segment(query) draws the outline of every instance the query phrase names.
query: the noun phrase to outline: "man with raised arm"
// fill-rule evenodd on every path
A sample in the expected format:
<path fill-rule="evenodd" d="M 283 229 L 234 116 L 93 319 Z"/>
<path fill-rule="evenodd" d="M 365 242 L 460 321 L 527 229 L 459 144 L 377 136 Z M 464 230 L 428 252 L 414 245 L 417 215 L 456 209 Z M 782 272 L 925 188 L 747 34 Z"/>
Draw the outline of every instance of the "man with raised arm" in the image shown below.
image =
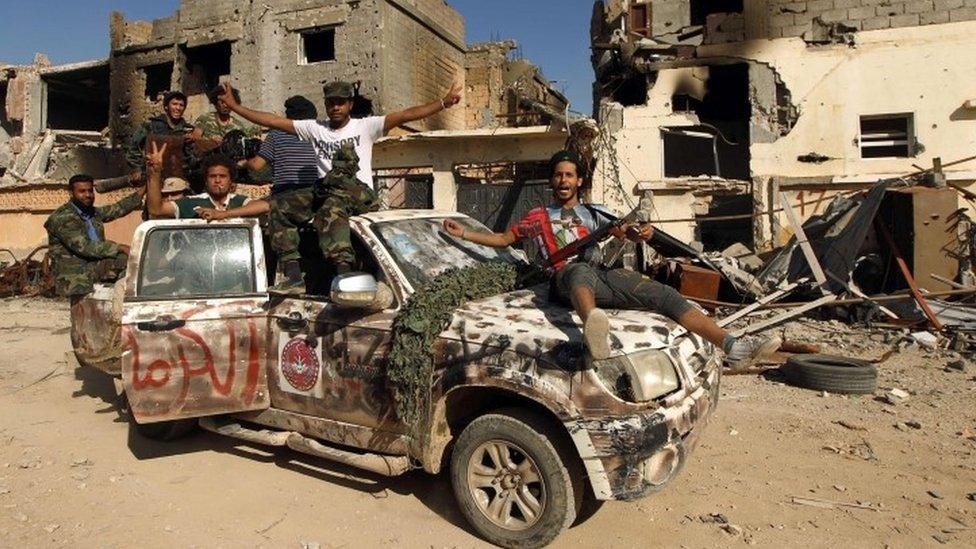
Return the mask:
<path fill-rule="evenodd" d="M 230 83 L 223 83 L 223 92 L 219 97 L 230 109 L 252 123 L 294 134 L 303 140 L 312 143 L 316 151 L 319 177 L 324 177 L 332 170 L 332 158 L 342 145 L 352 145 L 359 160 L 359 170 L 355 178 L 374 188 L 372 170 L 372 145 L 393 128 L 434 115 L 459 103 L 461 98 L 461 87 L 456 82 L 442 99 L 389 114 L 364 118 L 351 118 L 355 91 L 353 85 L 347 82 L 338 81 L 325 84 L 324 91 L 327 120 L 294 120 L 272 113 L 248 109 L 235 100 Z"/>
<path fill-rule="evenodd" d="M 151 143 L 146 156 L 149 175 L 147 197 L 148 209 L 151 219 L 172 218 L 187 219 L 198 218 L 198 212 L 204 208 L 219 210 L 225 210 L 242 207 L 250 201 L 247 197 L 232 192 L 234 186 L 233 177 L 236 167 L 232 160 L 222 155 L 211 155 L 204 161 L 202 169 L 205 179 L 205 192 L 195 195 L 185 196 L 174 201 L 164 201 L 162 190 L 162 164 L 167 145 L 158 148 L 155 143 Z"/>
<path fill-rule="evenodd" d="M 491 247 L 505 247 L 528 237 L 537 241 L 541 264 L 555 269 L 553 288 L 558 299 L 571 304 L 583 321 L 583 337 L 590 354 L 596 361 L 609 358 L 609 320 L 602 308 L 650 310 L 667 316 L 688 330 L 719 346 L 726 354 L 726 364 L 735 369 L 747 368 L 758 359 L 775 351 L 782 342 L 778 337 L 734 337 L 692 305 L 674 289 L 628 269 L 609 269 L 601 265 L 600 249 L 596 246 L 584 249 L 577 258 L 552 265 L 550 259 L 558 250 L 615 221 L 604 206 L 580 203 L 579 190 L 584 180 L 579 176 L 581 163 L 575 152 L 561 151 L 550 160 L 550 183 L 554 198 L 554 204 L 532 210 L 509 230 L 502 233 L 470 232 L 457 222 L 449 219 L 444 222 L 445 229 L 451 236 Z M 610 235 L 638 242 L 650 240 L 654 230 L 651 225 L 630 223 L 611 229 Z"/>

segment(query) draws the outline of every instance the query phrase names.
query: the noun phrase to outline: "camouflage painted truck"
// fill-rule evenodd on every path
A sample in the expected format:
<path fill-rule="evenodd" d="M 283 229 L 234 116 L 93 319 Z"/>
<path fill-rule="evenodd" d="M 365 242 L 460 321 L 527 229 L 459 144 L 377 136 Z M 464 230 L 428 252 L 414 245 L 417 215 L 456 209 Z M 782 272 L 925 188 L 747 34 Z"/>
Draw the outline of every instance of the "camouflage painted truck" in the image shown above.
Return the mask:
<path fill-rule="evenodd" d="M 648 312 L 610 311 L 613 353 L 610 359 L 592 364 L 585 359 L 578 319 L 570 309 L 548 302 L 546 285 L 490 297 L 461 305 L 430 348 L 434 370 L 420 388 L 427 406 L 421 420 L 409 424 L 399 417 L 388 377 L 393 322 L 413 292 L 450 267 L 473 267 L 492 260 L 520 261 L 517 251 L 491 249 L 453 239 L 439 229 L 447 216 L 474 230 L 483 226 L 461 214 L 429 211 L 389 211 L 352 218 L 351 224 L 363 271 L 334 280 L 329 296 L 292 298 L 268 294 L 261 232 L 255 221 L 241 220 L 208 224 L 198 221 L 154 221 L 141 224 L 135 235 L 126 278 L 113 288 L 103 287 L 74 306 L 72 339 L 81 362 L 120 377 L 136 429 L 148 438 L 173 439 L 197 427 L 257 444 L 286 447 L 392 477 L 418 468 L 435 475 L 447 467 L 461 513 L 484 538 L 503 547 L 544 546 L 604 499 L 634 500 L 659 490 L 679 473 L 719 398 L 720 366 L 714 347 L 694 336 L 682 335 L 668 319 Z M 378 290 L 391 290 L 393 303 L 381 311 L 372 307 Z"/>

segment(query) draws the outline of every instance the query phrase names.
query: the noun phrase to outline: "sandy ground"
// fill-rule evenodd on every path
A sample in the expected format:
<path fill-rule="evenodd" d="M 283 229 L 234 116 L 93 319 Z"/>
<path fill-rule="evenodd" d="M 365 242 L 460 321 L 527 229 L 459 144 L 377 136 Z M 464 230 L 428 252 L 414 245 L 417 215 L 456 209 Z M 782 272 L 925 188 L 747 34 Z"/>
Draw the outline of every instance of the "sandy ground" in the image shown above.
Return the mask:
<path fill-rule="evenodd" d="M 433 547 L 485 547 L 470 531 L 455 508 L 447 478 L 415 473 L 394 479 L 380 478 L 283 449 L 271 451 L 204 432 L 172 444 L 141 439 L 117 413 L 113 380 L 99 373 L 77 368 L 65 354 L 70 349 L 66 304 L 48 300 L 0 300 L 0 546 L 199 547 L 353 547 L 376 546 Z M 634 503 L 608 502 L 596 515 L 558 538 L 556 547 L 729 547 L 738 546 L 871 547 L 976 546 L 976 484 L 976 368 L 945 372 L 943 359 L 908 348 L 881 365 L 881 390 L 899 386 L 912 394 L 906 402 L 892 406 L 875 397 L 848 398 L 788 387 L 772 376 L 726 376 L 721 406 L 682 475 L 662 493 Z M 817 335 L 881 355 L 865 335 L 826 326 Z M 798 505 L 796 497 L 859 505 Z"/>

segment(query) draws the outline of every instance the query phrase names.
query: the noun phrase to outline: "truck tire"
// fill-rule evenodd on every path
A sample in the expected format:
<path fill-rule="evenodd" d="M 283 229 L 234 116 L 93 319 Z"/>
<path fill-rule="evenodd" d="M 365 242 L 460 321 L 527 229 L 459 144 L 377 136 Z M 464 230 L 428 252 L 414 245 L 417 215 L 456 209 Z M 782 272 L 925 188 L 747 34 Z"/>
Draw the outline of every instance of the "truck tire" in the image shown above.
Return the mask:
<path fill-rule="evenodd" d="M 791 356 L 781 369 L 789 383 L 799 387 L 839 394 L 873 394 L 877 387 L 877 372 L 874 365 L 864 360 L 821 354 Z"/>
<path fill-rule="evenodd" d="M 169 442 L 184 437 L 196 429 L 198 425 L 198 420 L 194 418 L 168 421 L 146 424 L 139 424 L 132 415 L 126 393 L 122 391 L 119 395 L 118 403 L 120 415 L 126 418 L 139 435 L 152 440 Z"/>
<path fill-rule="evenodd" d="M 172 441 L 184 437 L 196 429 L 198 423 L 198 419 L 183 419 L 146 424 L 139 424 L 132 418 L 132 424 L 140 435 L 151 440 L 162 441 Z"/>
<path fill-rule="evenodd" d="M 478 417 L 464 429 L 455 444 L 451 460 L 451 482 L 461 512 L 479 534 L 494 545 L 510 548 L 537 548 L 549 544 L 573 523 L 582 502 L 583 481 L 553 424 L 521 409 L 505 409 Z"/>

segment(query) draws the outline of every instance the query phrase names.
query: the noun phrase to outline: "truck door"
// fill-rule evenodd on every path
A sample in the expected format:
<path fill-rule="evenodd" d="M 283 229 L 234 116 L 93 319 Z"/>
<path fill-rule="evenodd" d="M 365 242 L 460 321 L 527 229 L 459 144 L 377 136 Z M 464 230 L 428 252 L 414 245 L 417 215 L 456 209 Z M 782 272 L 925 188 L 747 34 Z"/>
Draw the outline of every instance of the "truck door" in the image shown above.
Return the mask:
<path fill-rule="evenodd" d="M 133 416 L 139 424 L 262 409 L 269 407 L 266 373 L 267 285 L 260 231 L 255 220 L 207 225 L 204 221 L 154 221 L 142 224 L 135 234 L 128 270 L 122 320 L 122 338 L 127 347 L 122 359 L 123 382 Z"/>

